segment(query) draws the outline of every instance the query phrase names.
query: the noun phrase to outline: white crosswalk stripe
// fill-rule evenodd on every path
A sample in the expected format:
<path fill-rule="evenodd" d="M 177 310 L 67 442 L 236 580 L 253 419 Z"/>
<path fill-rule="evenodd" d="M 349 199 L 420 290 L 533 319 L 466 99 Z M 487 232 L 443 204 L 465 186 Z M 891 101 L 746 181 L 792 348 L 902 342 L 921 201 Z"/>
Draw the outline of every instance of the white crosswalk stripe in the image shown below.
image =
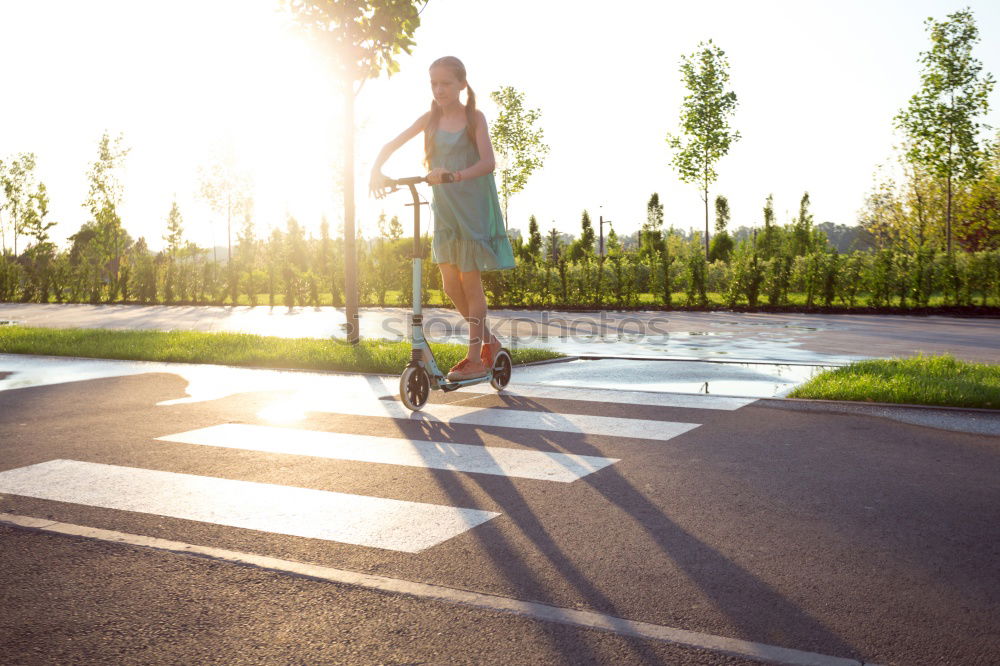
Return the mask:
<path fill-rule="evenodd" d="M 595 435 L 607 437 L 624 437 L 663 441 L 685 433 L 697 427 L 698 423 L 690 423 L 539 411 L 469 407 L 445 404 L 428 404 L 420 411 L 413 413 L 398 401 L 374 399 L 367 397 L 355 399 L 345 397 L 340 400 L 332 400 L 321 403 L 315 403 L 310 407 L 313 411 L 348 415 L 382 417 L 456 425 L 467 425 L 514 428 L 521 430 L 531 430 Z"/>
<path fill-rule="evenodd" d="M 500 515 L 492 512 L 293 487 L 68 460 L 54 460 L 0 473 L 0 491 L 56 501 L 151 514 L 242 528 L 415 553 L 440 543 Z"/>
<path fill-rule="evenodd" d="M 363 462 L 381 463 L 562 482 L 571 482 L 616 462 L 614 458 L 567 454 L 555 452 L 437 442 L 245 424 L 222 424 L 206 428 L 157 438 L 162 441 Z"/>
<path fill-rule="evenodd" d="M 504 391 L 505 396 L 533 398 L 568 400 L 633 405 L 644 405 L 660 407 L 675 407 L 687 409 L 700 409 L 733 411 L 756 402 L 757 398 L 750 398 L 695 394 L 673 393 L 633 390 L 586 388 L 537 384 L 524 384 L 518 383 L 507 387 Z M 462 391 L 489 395 L 496 392 L 488 383 L 463 387 Z"/>

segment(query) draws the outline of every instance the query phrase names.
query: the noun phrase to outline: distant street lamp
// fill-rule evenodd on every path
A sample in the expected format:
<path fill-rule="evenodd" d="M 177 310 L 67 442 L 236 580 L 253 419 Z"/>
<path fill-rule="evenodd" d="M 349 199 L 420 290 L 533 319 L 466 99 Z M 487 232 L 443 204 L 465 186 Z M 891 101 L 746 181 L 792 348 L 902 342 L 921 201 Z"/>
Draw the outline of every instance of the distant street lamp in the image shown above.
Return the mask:
<path fill-rule="evenodd" d="M 610 228 L 612 221 L 610 220 L 605 221 L 601 213 L 599 220 L 599 231 L 600 238 L 599 249 L 599 256 L 605 256 L 604 240 L 603 227 L 604 224 L 608 224 Z"/>

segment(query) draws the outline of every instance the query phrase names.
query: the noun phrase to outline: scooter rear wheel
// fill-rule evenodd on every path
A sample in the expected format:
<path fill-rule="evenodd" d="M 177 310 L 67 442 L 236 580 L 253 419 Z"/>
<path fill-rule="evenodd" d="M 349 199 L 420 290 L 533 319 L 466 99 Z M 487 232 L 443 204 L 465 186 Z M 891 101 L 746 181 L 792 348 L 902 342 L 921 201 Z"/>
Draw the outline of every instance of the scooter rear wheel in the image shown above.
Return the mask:
<path fill-rule="evenodd" d="M 430 392 L 429 379 L 425 370 L 419 367 L 409 366 L 403 372 L 400 379 L 400 397 L 404 405 L 412 411 L 419 411 L 426 403 Z"/>
<path fill-rule="evenodd" d="M 506 387 L 510 380 L 512 372 L 512 360 L 509 352 L 505 349 L 501 349 L 497 353 L 494 359 L 491 386 L 499 391 Z"/>

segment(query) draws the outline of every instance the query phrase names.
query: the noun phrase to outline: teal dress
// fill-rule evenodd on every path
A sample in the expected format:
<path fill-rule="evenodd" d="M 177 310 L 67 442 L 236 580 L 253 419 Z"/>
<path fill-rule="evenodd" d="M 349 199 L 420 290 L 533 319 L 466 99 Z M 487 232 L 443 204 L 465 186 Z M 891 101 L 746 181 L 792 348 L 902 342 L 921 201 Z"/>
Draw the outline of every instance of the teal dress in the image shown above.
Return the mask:
<path fill-rule="evenodd" d="M 432 257 L 435 262 L 455 264 L 461 272 L 478 270 L 485 271 L 512 269 L 515 265 L 512 247 L 506 232 L 493 173 L 454 183 L 432 186 L 433 196 L 431 207 L 434 215 Z M 456 133 L 438 129 L 435 134 L 435 148 L 431 163 L 432 168 L 443 168 L 449 171 L 464 170 L 480 160 L 476 145 L 464 128 Z"/>

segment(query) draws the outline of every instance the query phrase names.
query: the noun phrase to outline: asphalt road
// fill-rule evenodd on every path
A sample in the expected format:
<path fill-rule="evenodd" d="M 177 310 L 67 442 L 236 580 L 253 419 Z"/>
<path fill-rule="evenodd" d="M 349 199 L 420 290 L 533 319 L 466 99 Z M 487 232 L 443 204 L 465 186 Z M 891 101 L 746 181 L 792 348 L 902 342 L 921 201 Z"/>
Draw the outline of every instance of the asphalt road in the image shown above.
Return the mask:
<path fill-rule="evenodd" d="M 390 378 L 367 396 L 355 378 L 303 376 L 298 393 L 275 380 L 271 389 L 221 374 L 215 389 L 197 392 L 179 375 L 158 373 L 93 379 L 0 391 L 0 513 L 312 564 L 447 589 L 587 611 L 708 636 L 881 664 L 1000 664 L 1000 438 L 898 423 L 874 416 L 802 412 L 747 400 L 743 406 L 705 395 L 677 407 L 639 393 L 570 391 L 548 386 L 547 397 L 461 392 L 434 395 L 426 416 L 399 417 Z M 718 651 L 586 628 L 465 604 L 330 582 L 255 566 L 13 526 L 0 524 L 0 652 L 5 663 L 749 663 Z M 387 532 L 425 538 L 443 528 L 446 518 L 422 518 L 420 506 L 478 513 L 432 545 L 376 547 L 333 538 L 288 534 L 297 515 L 312 510 L 312 499 L 286 510 L 277 506 L 285 489 L 307 489 L 322 501 L 355 496 L 397 501 L 402 522 Z M 568 482 L 532 477 L 530 467 L 458 471 L 433 455 L 453 461 L 483 447 L 498 462 L 500 449 L 518 451 L 537 463 L 539 451 L 579 477 Z M 217 432 L 220 425 L 285 427 L 254 440 L 259 449 L 292 443 L 302 431 L 333 433 L 312 456 L 251 448 L 251 427 L 216 445 L 180 443 L 178 433 Z M 414 462 L 373 462 L 332 451 L 354 434 L 437 444 Z M 361 529 L 356 541 L 387 537 L 364 507 L 329 515 L 330 523 Z M 197 478 L 224 485 L 214 500 L 184 504 L 169 483 Z M 228 515 L 273 493 L 243 519 L 253 522 L 273 507 L 281 520 L 264 530 L 233 526 Z M 102 495 L 137 503 L 129 510 L 71 499 Z M 214 518 L 194 520 L 170 514 L 208 510 Z M 135 471 L 162 473 L 129 482 Z"/>

